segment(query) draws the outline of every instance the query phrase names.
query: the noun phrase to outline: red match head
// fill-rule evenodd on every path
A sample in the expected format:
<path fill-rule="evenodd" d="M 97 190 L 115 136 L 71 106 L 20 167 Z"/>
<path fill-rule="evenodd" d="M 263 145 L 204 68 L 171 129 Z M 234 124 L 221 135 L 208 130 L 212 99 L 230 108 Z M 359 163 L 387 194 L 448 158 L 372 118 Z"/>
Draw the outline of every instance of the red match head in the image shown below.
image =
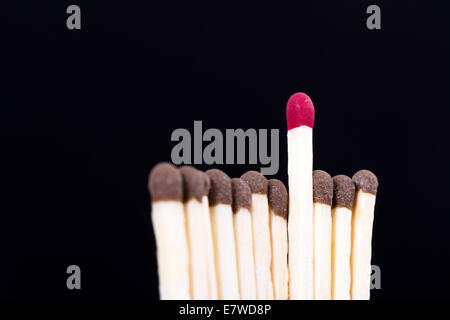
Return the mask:
<path fill-rule="evenodd" d="M 287 103 L 286 113 L 287 119 L 287 124 L 288 130 L 290 130 L 304 125 L 313 128 L 314 123 L 314 119 L 315 113 L 313 104 L 310 98 L 305 94 L 300 92 L 291 96 Z"/>

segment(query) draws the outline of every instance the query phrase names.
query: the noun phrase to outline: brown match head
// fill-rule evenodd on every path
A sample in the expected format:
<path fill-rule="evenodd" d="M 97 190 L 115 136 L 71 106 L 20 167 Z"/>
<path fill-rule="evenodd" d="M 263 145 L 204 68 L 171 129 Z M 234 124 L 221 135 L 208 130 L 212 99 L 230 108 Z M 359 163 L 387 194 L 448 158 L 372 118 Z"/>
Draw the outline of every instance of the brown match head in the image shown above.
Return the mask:
<path fill-rule="evenodd" d="M 321 203 L 332 206 L 333 192 L 333 181 L 331 176 L 326 172 L 322 170 L 313 170 L 313 201 Z"/>
<path fill-rule="evenodd" d="M 152 202 L 161 201 L 168 201 L 172 200 L 181 202 L 183 199 L 183 184 L 182 177 L 180 171 L 176 167 L 169 163 L 164 162 L 156 165 L 151 171 L 149 177 L 149 185 L 148 185 L 152 198 Z"/>
<path fill-rule="evenodd" d="M 346 207 L 344 208 L 352 209 L 355 191 L 355 186 L 351 178 L 345 175 L 338 175 L 333 177 L 333 207 Z"/>
<path fill-rule="evenodd" d="M 251 190 L 247 183 L 243 180 L 239 178 L 231 178 L 232 188 L 232 201 L 233 213 L 237 213 L 239 209 L 243 208 L 249 210 L 251 206 Z"/>
<path fill-rule="evenodd" d="M 203 178 L 203 184 L 205 192 L 204 195 L 207 196 L 208 196 L 211 185 L 210 179 L 208 175 L 205 172 L 201 171 Z"/>
<path fill-rule="evenodd" d="M 229 176 L 222 171 L 218 169 L 211 169 L 205 172 L 209 176 L 211 185 L 209 192 L 209 203 L 211 207 L 218 204 L 225 204 L 232 205 L 232 195 L 231 180 Z"/>
<path fill-rule="evenodd" d="M 269 203 L 273 210 L 275 214 L 283 218 L 287 219 L 287 211 L 288 195 L 287 190 L 283 183 L 279 180 L 275 179 L 270 179 L 268 182 L 268 199 Z"/>
<path fill-rule="evenodd" d="M 362 190 L 362 191 L 376 195 L 378 186 L 378 180 L 375 174 L 368 170 L 360 170 L 353 175 L 352 179 L 355 185 L 357 190 Z"/>
<path fill-rule="evenodd" d="M 205 176 L 203 172 L 198 170 L 191 166 L 184 166 L 179 169 L 182 176 L 183 182 L 183 201 L 186 202 L 192 199 L 195 199 L 201 202 L 203 196 L 208 194 L 209 188 L 206 188 L 206 183 Z"/>
<path fill-rule="evenodd" d="M 260 173 L 256 171 L 248 171 L 240 177 L 242 179 L 248 184 L 250 188 L 252 193 L 261 194 L 267 194 L 268 192 L 268 182 L 266 178 Z"/>

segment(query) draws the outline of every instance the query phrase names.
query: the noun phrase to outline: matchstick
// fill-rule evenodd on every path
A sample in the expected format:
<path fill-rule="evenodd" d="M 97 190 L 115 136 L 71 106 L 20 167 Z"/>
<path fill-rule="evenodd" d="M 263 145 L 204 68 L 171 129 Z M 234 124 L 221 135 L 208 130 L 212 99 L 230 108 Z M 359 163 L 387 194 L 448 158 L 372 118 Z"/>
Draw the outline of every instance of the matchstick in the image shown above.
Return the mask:
<path fill-rule="evenodd" d="M 288 133 L 288 155 L 289 199 L 289 216 L 288 227 L 289 249 L 289 295 L 291 300 L 313 299 L 314 284 L 313 279 L 313 190 L 312 171 L 313 163 L 312 140 L 314 117 L 314 107 L 309 97 L 303 93 L 296 93 L 288 100 L 286 112 Z"/>
<path fill-rule="evenodd" d="M 151 214 L 156 242 L 159 280 L 160 299 L 165 300 L 175 300 L 190 299 L 189 257 L 186 230 L 185 217 L 183 207 L 183 188 L 182 176 L 178 169 L 168 163 L 160 163 L 154 167 L 149 176 L 149 187 L 152 199 L 152 212 Z"/>
<path fill-rule="evenodd" d="M 351 231 L 352 209 L 355 191 L 355 187 L 352 179 L 344 175 L 338 175 L 333 178 L 333 195 L 332 218 L 332 300 L 350 300 L 351 273 L 350 264 L 351 242 Z"/>
<path fill-rule="evenodd" d="M 208 196 L 210 188 L 210 179 L 208 175 L 200 170 L 203 176 L 204 189 L 208 191 L 202 198 L 202 209 L 205 229 L 206 235 L 207 257 L 207 272 L 208 284 L 209 300 L 217 300 L 218 298 L 217 280 L 215 264 L 214 249 L 211 221 L 210 216 L 209 203 Z"/>
<path fill-rule="evenodd" d="M 313 173 L 313 186 L 314 230 L 314 300 L 331 300 L 331 238 L 332 228 L 331 209 L 333 194 L 333 181 L 331 177 L 327 172 L 320 170 L 315 170 Z"/>
<path fill-rule="evenodd" d="M 351 262 L 352 283 L 351 284 L 351 300 L 370 300 L 370 294 L 371 257 L 371 249 L 372 231 L 374 215 L 374 210 L 378 185 L 377 177 L 371 172 L 367 170 L 361 170 L 353 175 L 352 179 L 356 187 L 356 191 L 355 202 L 353 207 L 352 224 L 352 239 Z"/>
<path fill-rule="evenodd" d="M 256 293 L 255 272 L 253 250 L 252 225 L 252 220 L 250 212 L 251 204 L 251 191 L 249 186 L 242 179 L 236 178 L 232 179 L 233 212 L 235 237 L 236 241 L 239 282 L 239 286 L 242 300 L 256 300 Z"/>
<path fill-rule="evenodd" d="M 190 257 L 191 293 L 192 300 L 205 300 L 210 298 L 209 292 L 208 265 L 208 241 L 213 240 L 208 237 L 207 229 L 210 224 L 207 220 L 209 220 L 209 210 L 206 214 L 202 204 L 202 199 L 210 191 L 206 187 L 204 175 L 202 172 L 190 166 L 184 166 L 179 169 L 183 179 L 183 199 L 187 225 L 188 242 Z"/>
<path fill-rule="evenodd" d="M 218 298 L 228 300 L 240 299 L 237 269 L 236 253 L 233 222 L 232 203 L 232 193 L 231 180 L 223 171 L 216 169 L 206 171 L 210 179 L 211 185 L 209 193 L 209 201 L 211 216 L 212 231 L 215 251 L 215 260 L 216 272 L 218 279 Z"/>
<path fill-rule="evenodd" d="M 273 299 L 273 290 L 271 274 L 271 248 L 268 200 L 267 196 L 268 190 L 268 181 L 263 175 L 256 171 L 249 171 L 242 175 L 241 179 L 248 183 L 252 193 L 251 209 L 253 232 L 253 239 L 255 266 L 256 282 L 256 296 L 258 300 L 269 300 Z"/>
<path fill-rule="evenodd" d="M 288 280 L 289 278 L 287 261 L 288 257 L 287 219 L 287 206 L 288 196 L 287 191 L 283 183 L 276 179 L 270 179 L 268 182 L 268 194 L 270 218 L 272 249 L 272 262 L 271 267 L 274 292 L 274 298 L 277 300 L 288 300 Z"/>

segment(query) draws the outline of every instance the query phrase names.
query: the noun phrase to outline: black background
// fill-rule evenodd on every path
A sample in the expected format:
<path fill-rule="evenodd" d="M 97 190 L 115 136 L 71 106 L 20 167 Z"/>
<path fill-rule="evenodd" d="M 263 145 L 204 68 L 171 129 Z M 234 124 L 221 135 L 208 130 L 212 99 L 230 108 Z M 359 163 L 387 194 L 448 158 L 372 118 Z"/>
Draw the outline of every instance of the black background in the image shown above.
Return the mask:
<path fill-rule="evenodd" d="M 276 177 L 287 183 L 287 162 L 285 104 L 290 95 L 298 91 L 306 92 L 314 101 L 316 112 L 314 132 L 314 166 L 330 173 L 351 175 L 364 167 L 376 173 L 380 181 L 373 238 L 373 263 L 381 267 L 382 289 L 371 292 L 375 300 L 449 298 L 449 254 L 446 167 L 449 148 L 446 135 L 449 80 L 449 47 L 445 9 L 413 2 L 300 1 L 295 7 L 282 7 L 275 3 L 232 6 L 228 4 L 160 3 L 95 1 L 21 2 L 2 5 L 0 128 L 3 142 L 1 151 L 0 280 L 0 299 L 36 298 L 79 299 L 158 299 L 157 275 L 147 182 L 149 170 L 159 161 L 170 161 L 172 130 L 184 127 L 193 132 L 193 120 L 203 120 L 203 128 L 280 128 L 280 169 Z M 75 31 L 66 29 L 66 7 L 78 3 L 82 12 L 82 30 Z M 82 272 L 82 289 L 70 291 L 66 288 L 66 267 L 71 264 L 80 265 Z M 382 30 L 366 29 L 366 7 L 378 3 L 382 14 Z M 233 177 L 261 166 L 227 165 L 218 167 Z"/>

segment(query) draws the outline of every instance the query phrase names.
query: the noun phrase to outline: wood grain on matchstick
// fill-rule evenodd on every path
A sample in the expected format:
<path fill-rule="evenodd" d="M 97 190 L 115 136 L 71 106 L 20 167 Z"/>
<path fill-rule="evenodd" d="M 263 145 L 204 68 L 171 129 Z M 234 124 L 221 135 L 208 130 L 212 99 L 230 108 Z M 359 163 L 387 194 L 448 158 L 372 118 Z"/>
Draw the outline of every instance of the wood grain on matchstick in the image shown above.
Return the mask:
<path fill-rule="evenodd" d="M 361 170 L 353 175 L 352 179 L 356 186 L 356 190 L 355 202 L 353 206 L 352 225 L 351 272 L 352 276 L 351 291 L 351 296 L 352 300 L 370 300 L 371 251 L 372 231 L 374 215 L 374 210 L 378 185 L 377 177 L 371 172 L 367 170 Z"/>
<path fill-rule="evenodd" d="M 251 191 L 246 182 L 238 178 L 232 178 L 232 186 L 234 222 L 235 234 L 237 250 L 237 256 L 239 280 L 241 299 L 248 300 L 256 300 L 256 285 L 254 261 L 252 226 L 252 218 L 250 213 L 251 203 Z"/>
<path fill-rule="evenodd" d="M 272 248 L 272 262 L 271 267 L 274 292 L 274 298 L 278 300 L 284 300 L 288 299 L 288 278 L 289 278 L 287 261 L 288 255 L 287 221 L 287 206 L 288 196 L 287 191 L 283 183 L 276 179 L 269 179 L 268 197 L 269 201 L 270 221 Z"/>
<path fill-rule="evenodd" d="M 183 207 L 183 194 L 182 177 L 178 169 L 168 163 L 160 163 L 154 167 L 150 174 L 149 181 L 149 187 L 152 198 L 152 222 L 156 239 L 160 297 L 162 299 L 190 299 L 189 255 L 186 231 L 185 217 Z"/>
<path fill-rule="evenodd" d="M 271 274 L 271 246 L 269 220 L 269 213 L 267 193 L 268 191 L 268 183 L 266 178 L 258 172 L 254 171 L 249 171 L 242 175 L 241 179 L 247 182 L 250 188 L 252 193 L 251 210 L 253 230 L 253 240 L 255 264 L 257 299 L 267 300 L 269 299 L 273 299 L 273 288 Z"/>
<path fill-rule="evenodd" d="M 218 279 L 218 295 L 219 299 L 232 299 L 230 300 L 240 299 L 239 284 L 237 270 L 236 251 L 232 207 L 232 191 L 231 180 L 223 171 L 216 169 L 206 171 L 210 179 L 211 185 L 209 193 L 209 200 L 213 238 L 215 251 L 215 260 L 216 272 Z"/>
<path fill-rule="evenodd" d="M 315 170 L 313 173 L 313 189 L 314 211 L 314 300 L 331 300 L 331 235 L 332 229 L 331 208 L 333 193 L 333 181 L 331 177 L 327 172 L 320 170 Z"/>
<path fill-rule="evenodd" d="M 348 177 L 344 175 L 338 175 L 333 178 L 333 191 L 332 224 L 332 300 L 350 300 L 351 271 L 350 264 L 351 242 L 351 229 L 352 209 L 355 191 L 355 187 L 353 181 Z"/>
<path fill-rule="evenodd" d="M 187 225 L 187 229 L 190 258 L 191 292 L 192 298 L 198 300 L 210 299 L 210 287 L 208 275 L 209 262 L 208 258 L 208 242 L 213 240 L 209 237 L 208 228 L 210 228 L 209 215 L 209 211 L 205 212 L 202 203 L 203 197 L 209 193 L 209 186 L 205 182 L 204 173 L 190 166 L 185 166 L 180 168 L 183 180 L 183 186 L 184 194 L 183 199 Z"/>

